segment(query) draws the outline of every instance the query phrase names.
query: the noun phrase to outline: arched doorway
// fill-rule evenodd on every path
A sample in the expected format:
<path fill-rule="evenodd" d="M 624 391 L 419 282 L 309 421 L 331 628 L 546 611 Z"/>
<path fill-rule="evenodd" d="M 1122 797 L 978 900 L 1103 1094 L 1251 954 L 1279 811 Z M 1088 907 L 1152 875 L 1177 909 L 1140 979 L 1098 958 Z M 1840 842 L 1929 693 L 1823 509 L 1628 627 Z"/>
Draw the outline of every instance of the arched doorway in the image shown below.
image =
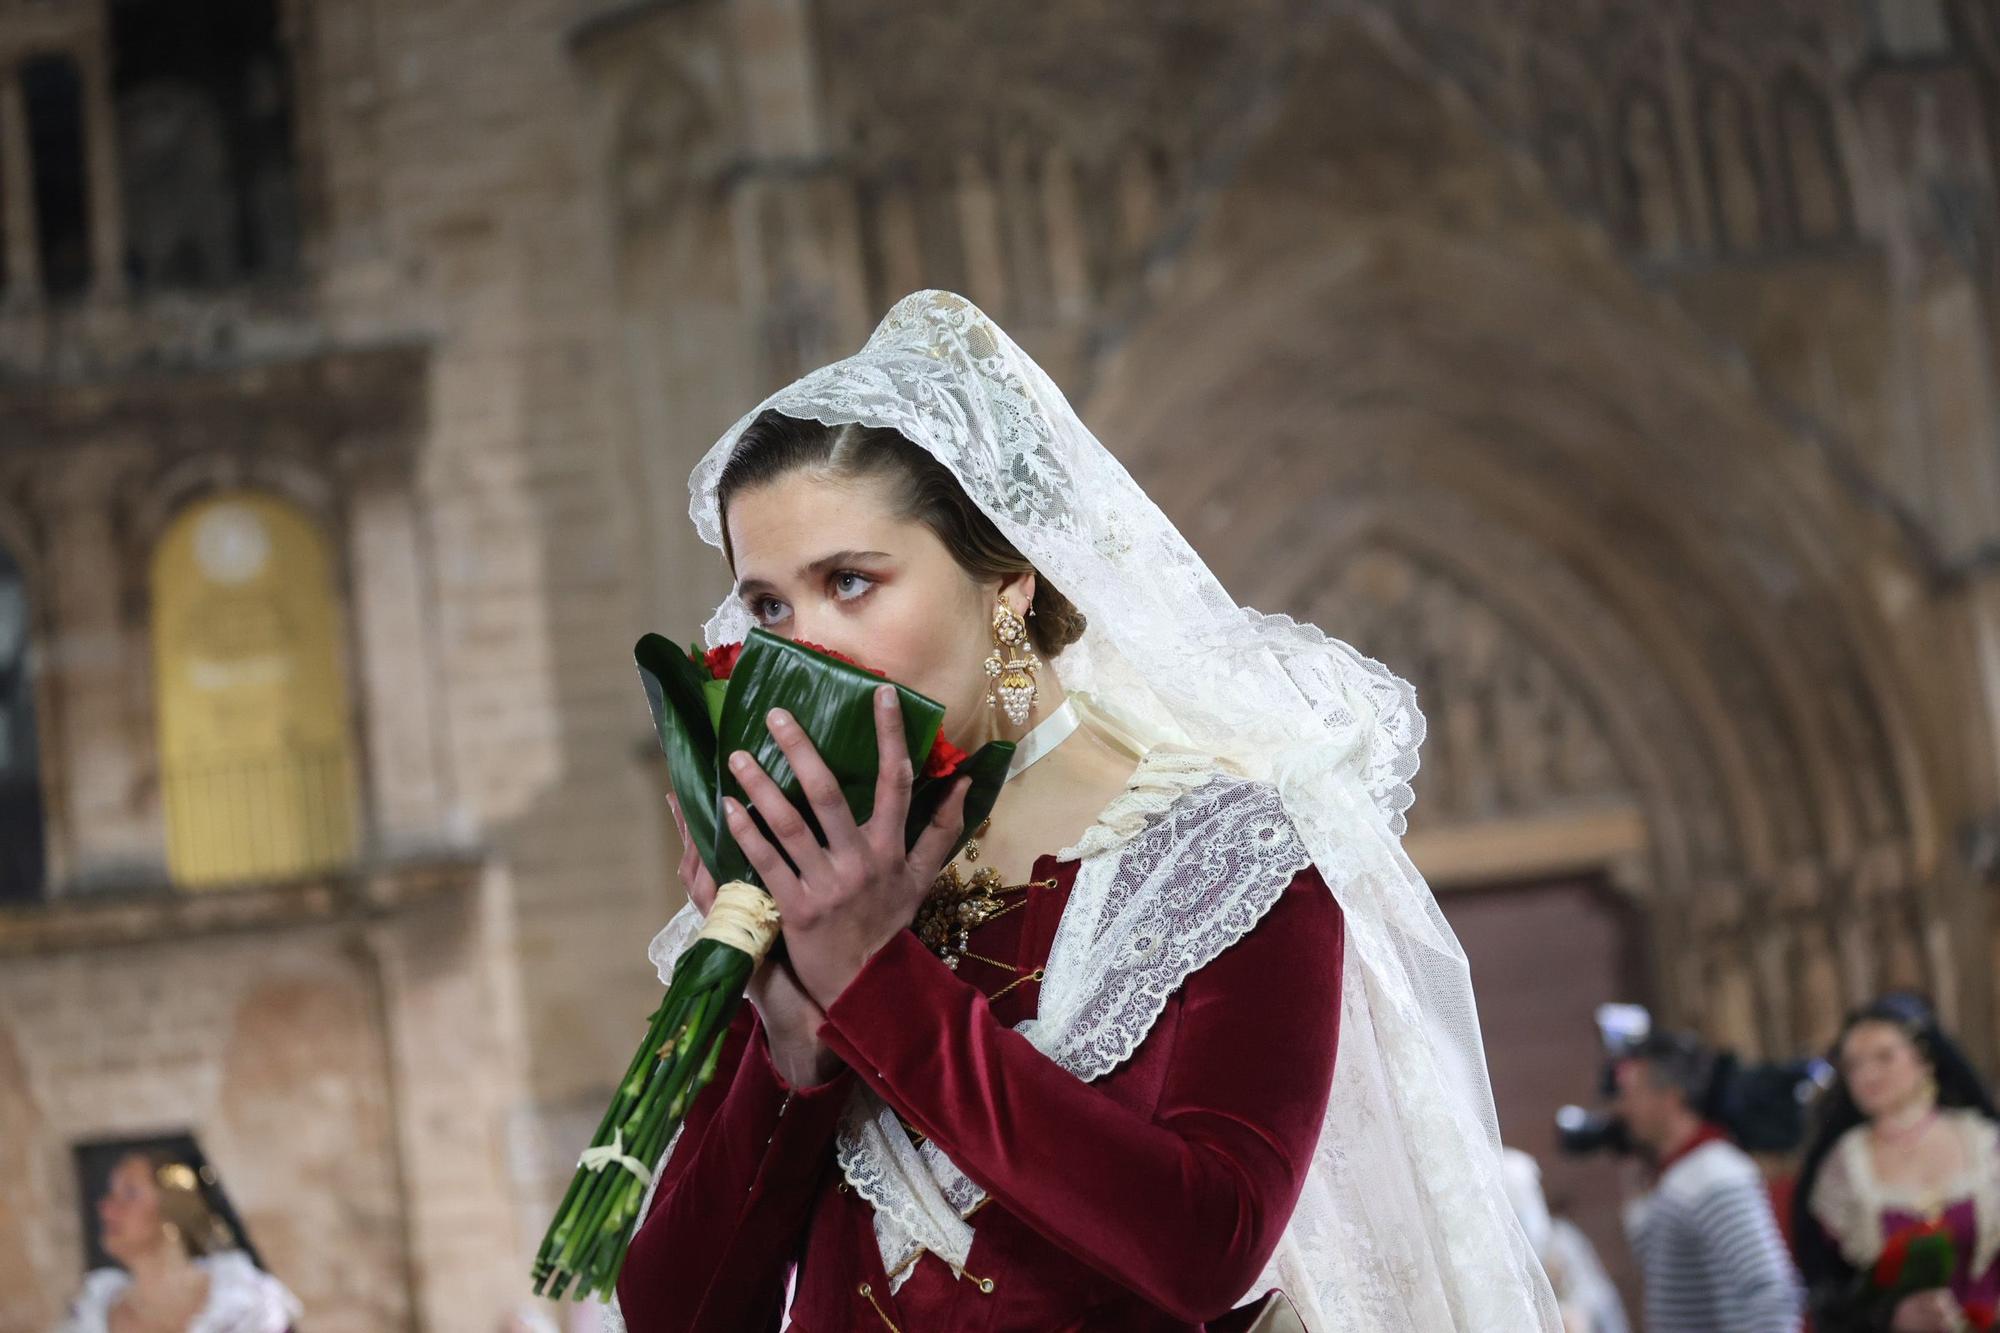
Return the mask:
<path fill-rule="evenodd" d="M 169 869 L 176 885 L 199 889 L 294 877 L 346 863 L 356 850 L 355 781 L 332 556 L 323 536 L 303 512 L 272 495 L 243 492 L 209 497 L 188 507 L 168 526 L 151 560 L 154 662 Z"/>

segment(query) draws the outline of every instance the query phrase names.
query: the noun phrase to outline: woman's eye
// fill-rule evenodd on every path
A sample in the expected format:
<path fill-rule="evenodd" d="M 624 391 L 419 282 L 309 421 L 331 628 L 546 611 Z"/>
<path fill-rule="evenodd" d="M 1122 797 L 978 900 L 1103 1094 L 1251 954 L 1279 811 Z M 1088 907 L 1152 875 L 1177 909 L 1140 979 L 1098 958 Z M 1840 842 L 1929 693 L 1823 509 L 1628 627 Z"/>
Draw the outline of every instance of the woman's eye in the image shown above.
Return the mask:
<path fill-rule="evenodd" d="M 851 600 L 864 594 L 874 586 L 874 581 L 866 576 L 852 571 L 842 571 L 834 576 L 833 585 L 837 600 Z"/>
<path fill-rule="evenodd" d="M 775 598 L 757 598 L 751 603 L 750 610 L 752 618 L 759 624 L 766 626 L 777 623 L 784 617 L 785 604 Z"/>

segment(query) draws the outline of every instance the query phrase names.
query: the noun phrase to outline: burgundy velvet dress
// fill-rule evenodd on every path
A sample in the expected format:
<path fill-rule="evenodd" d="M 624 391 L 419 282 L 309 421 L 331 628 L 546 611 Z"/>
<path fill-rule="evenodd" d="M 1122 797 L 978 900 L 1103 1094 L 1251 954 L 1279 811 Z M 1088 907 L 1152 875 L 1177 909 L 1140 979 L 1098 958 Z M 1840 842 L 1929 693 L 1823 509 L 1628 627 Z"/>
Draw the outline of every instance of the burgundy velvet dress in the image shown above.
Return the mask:
<path fill-rule="evenodd" d="M 794 1091 L 778 1076 L 748 1005 L 732 1030 L 717 1077 L 696 1102 L 625 1262 L 617 1290 L 630 1333 L 761 1333 L 778 1330 L 792 1280 L 791 1327 L 803 1333 L 892 1330 L 908 1333 L 1180 1333 L 1237 1327 L 1227 1316 L 1260 1273 L 1291 1215 L 1323 1123 L 1335 1064 L 1344 930 L 1338 906 L 1314 869 L 1303 870 L 1248 935 L 1184 981 L 1130 1060 L 1091 1084 L 1072 1077 L 1011 1029 L 1035 1013 L 1039 980 L 1079 863 L 1042 856 L 1017 906 L 972 933 L 969 954 L 954 972 L 908 931 L 875 955 L 829 1010 L 821 1037 L 847 1064 L 831 1083 Z M 835 1132 L 856 1080 L 864 1080 L 913 1132 L 933 1139 L 989 1196 L 971 1219 L 976 1235 L 961 1278 L 924 1252 L 894 1293 L 873 1232 L 871 1207 L 847 1186 L 834 1157 Z"/>

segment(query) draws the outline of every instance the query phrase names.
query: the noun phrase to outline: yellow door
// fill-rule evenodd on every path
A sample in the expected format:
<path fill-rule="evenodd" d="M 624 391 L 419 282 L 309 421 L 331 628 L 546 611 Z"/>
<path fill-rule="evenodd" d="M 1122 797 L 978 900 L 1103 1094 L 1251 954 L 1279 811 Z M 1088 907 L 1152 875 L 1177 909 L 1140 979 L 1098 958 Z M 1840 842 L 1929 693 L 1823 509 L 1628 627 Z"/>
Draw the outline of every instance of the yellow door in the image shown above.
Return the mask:
<path fill-rule="evenodd" d="M 340 625 L 329 549 L 317 529 L 292 505 L 262 494 L 237 493 L 204 500 L 177 516 L 156 550 L 152 565 L 153 637 L 169 867 L 176 884 L 198 888 L 291 878 L 347 862 L 355 851 L 353 764 L 340 650 Z"/>

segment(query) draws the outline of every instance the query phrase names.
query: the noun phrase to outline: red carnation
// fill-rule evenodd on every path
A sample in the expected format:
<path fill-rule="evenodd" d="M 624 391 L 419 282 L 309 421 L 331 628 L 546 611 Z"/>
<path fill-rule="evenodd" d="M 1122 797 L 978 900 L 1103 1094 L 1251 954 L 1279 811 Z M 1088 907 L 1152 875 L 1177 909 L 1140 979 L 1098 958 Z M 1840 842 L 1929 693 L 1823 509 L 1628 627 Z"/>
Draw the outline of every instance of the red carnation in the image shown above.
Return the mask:
<path fill-rule="evenodd" d="M 967 754 L 954 745 L 941 734 L 936 739 L 922 771 L 922 776 L 928 778 L 950 777 L 968 758 Z"/>
<path fill-rule="evenodd" d="M 1996 1308 L 1994 1303 L 1988 1300 L 1963 1303 L 1962 1310 L 1967 1321 L 1977 1333 L 1989 1333 L 1994 1328 L 1996 1317 Z"/>
<path fill-rule="evenodd" d="M 708 650 L 700 660 L 714 680 L 728 680 L 743 650 L 744 645 L 741 641 L 717 646 Z"/>

